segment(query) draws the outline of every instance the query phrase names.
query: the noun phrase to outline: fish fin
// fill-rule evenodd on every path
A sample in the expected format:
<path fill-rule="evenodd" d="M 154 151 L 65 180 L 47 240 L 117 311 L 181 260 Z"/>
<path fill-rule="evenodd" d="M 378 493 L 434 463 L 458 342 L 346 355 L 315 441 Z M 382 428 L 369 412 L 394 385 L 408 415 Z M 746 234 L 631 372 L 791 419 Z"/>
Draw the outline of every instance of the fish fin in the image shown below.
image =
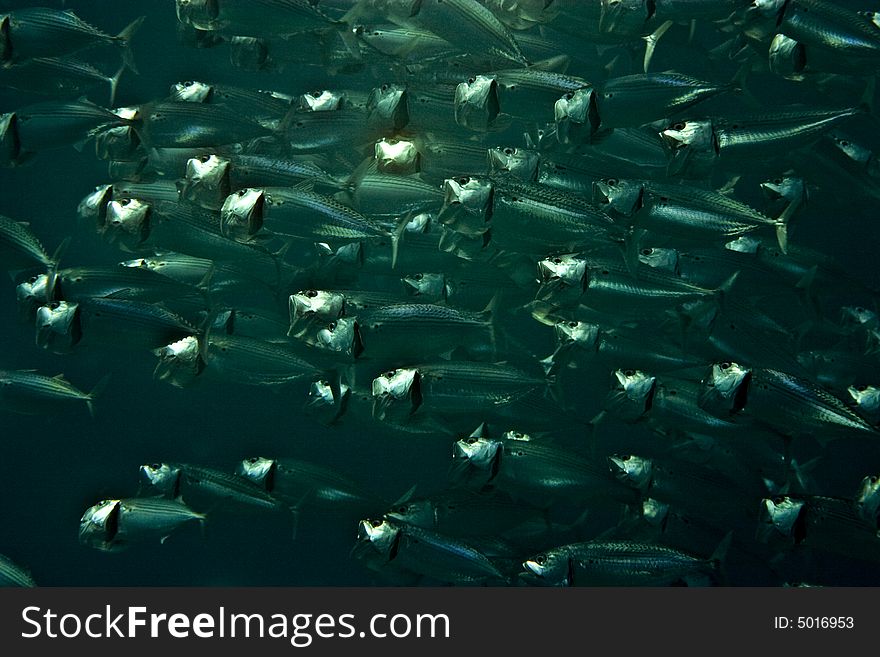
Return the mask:
<path fill-rule="evenodd" d="M 713 571 L 717 573 L 721 584 L 727 583 L 726 567 L 726 559 L 732 540 L 734 531 L 730 530 L 722 539 L 709 558 L 708 561 Z"/>
<path fill-rule="evenodd" d="M 117 91 L 119 81 L 123 73 L 127 67 L 125 63 L 123 63 L 113 76 L 108 79 L 110 86 L 110 105 L 113 106 L 115 102 Z"/>
<path fill-rule="evenodd" d="M 729 178 L 724 184 L 723 186 L 718 189 L 717 192 L 726 196 L 734 196 L 735 192 L 735 188 L 742 176 L 740 175 L 734 175 Z"/>
<path fill-rule="evenodd" d="M 641 229 L 631 228 L 627 233 L 624 239 L 624 259 L 627 269 L 634 279 L 638 279 L 639 267 L 640 262 L 639 257 L 639 252 L 640 244 L 647 233 L 647 230 Z"/>
<path fill-rule="evenodd" d="M 123 49 L 122 60 L 123 58 L 123 66 L 128 68 L 137 75 L 140 72 L 135 64 L 132 51 L 130 46 L 132 37 L 139 29 L 147 16 L 140 16 L 134 20 L 128 25 L 116 36 L 116 40 L 120 43 Z"/>
<path fill-rule="evenodd" d="M 406 503 L 410 501 L 413 497 L 417 488 L 417 484 L 414 484 L 406 491 L 395 501 L 390 505 L 392 508 Z"/>
<path fill-rule="evenodd" d="M 646 42 L 646 46 L 643 64 L 643 69 L 645 73 L 647 73 L 657 44 L 659 40 L 673 24 L 673 21 L 669 20 L 662 24 L 650 35 L 643 37 Z"/>
<path fill-rule="evenodd" d="M 391 268 L 394 269 L 398 258 L 400 242 L 405 234 L 406 228 L 412 218 L 412 211 L 410 211 L 400 219 L 391 235 Z"/>
<path fill-rule="evenodd" d="M 545 59 L 534 62 L 527 67 L 529 69 L 541 71 L 564 73 L 567 68 L 571 58 L 567 55 L 557 55 Z"/>
<path fill-rule="evenodd" d="M 788 221 L 792 213 L 788 211 L 794 206 L 790 203 L 775 222 L 777 242 L 783 254 L 787 254 L 788 242 Z"/>
<path fill-rule="evenodd" d="M 91 417 L 95 418 L 95 412 L 93 404 L 94 400 L 105 390 L 109 382 L 111 375 L 108 373 L 101 378 L 87 395 L 86 404 Z"/>

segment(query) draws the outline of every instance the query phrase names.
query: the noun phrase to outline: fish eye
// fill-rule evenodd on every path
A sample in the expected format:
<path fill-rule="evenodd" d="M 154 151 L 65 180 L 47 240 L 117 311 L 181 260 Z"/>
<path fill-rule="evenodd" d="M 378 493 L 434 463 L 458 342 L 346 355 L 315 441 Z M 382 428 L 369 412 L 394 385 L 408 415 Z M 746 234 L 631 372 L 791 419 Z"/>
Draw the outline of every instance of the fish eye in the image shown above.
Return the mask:
<path fill-rule="evenodd" d="M 578 326 L 578 322 L 574 321 L 571 321 L 567 323 L 570 328 L 575 328 Z"/>
<path fill-rule="evenodd" d="M 247 193 L 246 190 L 240 190 L 236 192 L 237 196 L 242 197 Z"/>
<path fill-rule="evenodd" d="M 258 460 L 258 457 L 251 457 L 247 459 L 246 458 L 247 463 L 254 464 L 256 464 Z"/>
<path fill-rule="evenodd" d="M 308 298 L 313 298 L 318 296 L 318 292 L 315 290 L 308 290 L 305 294 Z"/>
<path fill-rule="evenodd" d="M 504 154 L 508 155 L 512 155 L 515 151 L 515 149 L 508 147 L 503 149 Z"/>
<path fill-rule="evenodd" d="M 856 386 L 856 390 L 860 392 L 864 392 L 867 388 L 867 386 L 863 385 L 858 385 L 860 386 Z"/>
<path fill-rule="evenodd" d="M 388 83 L 381 84 L 380 91 L 385 92 L 389 90 L 390 86 Z"/>
<path fill-rule="evenodd" d="M 331 322 L 328 326 L 328 330 L 332 331 L 331 332 L 335 330 L 337 326 L 337 323 L 335 322 Z"/>
<path fill-rule="evenodd" d="M 870 476 L 869 479 L 869 481 L 873 484 L 877 483 L 878 479 L 878 477 L 876 476 Z"/>
<path fill-rule="evenodd" d="M 128 198 L 122 198 L 117 201 L 119 205 L 124 206 L 125 206 L 129 205 L 132 201 L 132 199 Z"/>
<path fill-rule="evenodd" d="M 470 438 L 465 439 L 465 442 L 470 445 L 476 444 L 478 440 L 479 439 L 472 437 L 468 437 Z"/>
<path fill-rule="evenodd" d="M 378 519 L 375 519 L 370 521 L 371 526 L 375 528 L 376 528 L 380 527 L 383 523 L 383 521 Z"/>
<path fill-rule="evenodd" d="M 462 177 L 458 179 L 458 183 L 461 185 L 465 185 L 469 183 L 471 178 L 467 177 Z"/>
<path fill-rule="evenodd" d="M 364 26 L 360 25 L 356 25 L 353 31 L 357 35 L 361 35 L 363 34 L 365 30 Z"/>
<path fill-rule="evenodd" d="M 389 371 L 384 374 L 385 377 L 390 378 L 394 376 L 396 372 L 393 370 L 391 371 Z"/>
<path fill-rule="evenodd" d="M 780 185 L 783 183 L 783 179 L 781 178 L 777 178 L 773 180 L 773 183 L 776 185 Z"/>
<path fill-rule="evenodd" d="M 397 510 L 398 513 L 403 514 L 407 513 L 408 509 L 409 508 L 405 505 L 401 505 Z"/>
<path fill-rule="evenodd" d="M 539 555 L 533 560 L 540 566 L 546 565 L 545 564 L 547 560 L 545 555 Z"/>
<path fill-rule="evenodd" d="M 574 96 L 575 95 L 571 92 L 569 92 L 564 95 L 564 99 L 568 100 L 572 100 Z"/>
<path fill-rule="evenodd" d="M 469 77 L 467 81 L 469 85 L 470 84 L 474 84 L 476 82 L 476 78 L 474 77 Z"/>
<path fill-rule="evenodd" d="M 653 249 L 651 248 L 646 248 L 641 251 L 642 255 L 648 256 L 649 254 L 650 256 L 653 251 Z"/>
<path fill-rule="evenodd" d="M 52 301 L 48 306 L 51 310 L 55 310 L 59 308 L 60 306 L 60 302 L 56 301 Z"/>
<path fill-rule="evenodd" d="M 413 276 L 414 280 L 419 281 L 421 281 L 423 278 L 423 274 L 419 273 Z"/>
<path fill-rule="evenodd" d="M 153 470 L 157 470 L 161 469 L 161 464 L 157 463 L 153 463 L 149 465 L 149 469 Z"/>
<path fill-rule="evenodd" d="M 606 184 L 609 186 L 613 187 L 618 185 L 619 184 L 619 180 L 615 178 L 611 178 L 607 180 L 606 179 Z"/>
<path fill-rule="evenodd" d="M 194 85 L 195 84 L 194 81 L 190 80 L 186 80 L 188 81 L 183 82 L 183 86 L 186 87 L 190 87 Z"/>
<path fill-rule="evenodd" d="M 34 284 L 37 282 L 37 276 L 32 276 L 28 281 L 29 283 Z"/>
<path fill-rule="evenodd" d="M 848 147 L 850 144 L 851 143 L 847 140 L 840 140 L 839 143 L 842 147 Z"/>
<path fill-rule="evenodd" d="M 731 363 L 726 361 L 720 364 L 721 369 L 726 370 L 730 368 L 731 367 Z"/>
<path fill-rule="evenodd" d="M 624 371 L 624 375 L 628 377 L 630 377 L 634 376 L 635 372 L 635 371 L 631 369 L 628 369 Z"/>
<path fill-rule="evenodd" d="M 685 127 L 685 123 L 681 122 L 676 122 L 678 123 L 673 124 L 672 129 L 678 131 L 682 131 Z"/>
<path fill-rule="evenodd" d="M 561 258 L 557 257 L 555 257 L 551 259 L 551 261 L 552 263 L 558 265 L 562 263 L 562 262 Z"/>

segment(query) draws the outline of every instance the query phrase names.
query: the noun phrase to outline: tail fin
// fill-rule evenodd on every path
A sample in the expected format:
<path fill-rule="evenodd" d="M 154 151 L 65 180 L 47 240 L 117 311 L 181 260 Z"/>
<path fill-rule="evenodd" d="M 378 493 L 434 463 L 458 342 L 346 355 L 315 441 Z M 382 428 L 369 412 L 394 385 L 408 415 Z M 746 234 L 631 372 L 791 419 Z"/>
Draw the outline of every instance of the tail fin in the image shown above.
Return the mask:
<path fill-rule="evenodd" d="M 733 537 L 733 532 L 731 529 L 720 542 L 708 560 L 713 572 L 717 574 L 721 584 L 725 584 L 727 580 L 726 567 L 726 559 Z"/>
<path fill-rule="evenodd" d="M 108 79 L 110 86 L 110 107 L 114 106 L 117 92 L 118 84 L 123 72 L 129 67 L 124 61 L 123 63 L 114 75 Z"/>
<path fill-rule="evenodd" d="M 645 73 L 647 73 L 657 44 L 659 40 L 673 24 L 673 21 L 669 20 L 662 24 L 650 35 L 643 37 L 647 44 L 644 57 L 643 68 Z"/>
<path fill-rule="evenodd" d="M 123 65 L 131 70 L 136 74 L 140 74 L 134 62 L 133 55 L 130 47 L 132 38 L 141 26 L 147 16 L 141 16 L 134 20 L 127 26 L 116 36 L 116 40 L 120 43 L 123 50 L 122 59 L 123 57 Z"/>
<path fill-rule="evenodd" d="M 106 388 L 109 382 L 111 374 L 104 375 L 87 395 L 86 404 L 90 414 L 94 419 L 95 414 L 93 402 Z"/>

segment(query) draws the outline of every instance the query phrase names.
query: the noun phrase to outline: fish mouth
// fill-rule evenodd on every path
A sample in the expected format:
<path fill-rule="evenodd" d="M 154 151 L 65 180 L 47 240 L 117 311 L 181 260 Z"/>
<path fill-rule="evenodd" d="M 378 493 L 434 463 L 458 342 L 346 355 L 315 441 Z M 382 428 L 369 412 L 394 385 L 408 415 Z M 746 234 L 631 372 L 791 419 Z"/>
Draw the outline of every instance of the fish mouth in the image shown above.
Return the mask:
<path fill-rule="evenodd" d="M 543 577 L 543 568 L 536 561 L 532 560 L 528 560 L 522 563 L 522 565 L 528 572 L 530 574 L 539 577 Z"/>

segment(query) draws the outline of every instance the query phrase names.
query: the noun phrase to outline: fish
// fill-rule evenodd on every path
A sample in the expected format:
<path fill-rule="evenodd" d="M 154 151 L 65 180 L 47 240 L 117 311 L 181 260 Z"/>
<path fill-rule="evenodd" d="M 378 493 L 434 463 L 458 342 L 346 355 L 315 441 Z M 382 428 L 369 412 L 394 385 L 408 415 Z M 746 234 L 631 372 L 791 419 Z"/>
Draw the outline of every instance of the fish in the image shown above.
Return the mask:
<path fill-rule="evenodd" d="M 179 501 L 170 499 L 140 497 L 136 498 L 106 499 L 88 508 L 81 518 L 79 528 L 79 543 L 106 552 L 119 552 L 134 544 L 158 540 L 163 543 L 169 536 L 180 528 L 195 521 L 204 526 L 206 515 L 192 510 Z"/>
<path fill-rule="evenodd" d="M 0 215 L 0 255 L 6 269 L 14 271 L 36 267 L 51 268 L 55 266 L 56 260 L 45 249 L 37 236 L 33 233 L 28 224 Z"/>
<path fill-rule="evenodd" d="M 86 49 L 104 45 L 111 45 L 121 48 L 123 61 L 127 67 L 136 72 L 130 45 L 133 36 L 140 28 L 146 17 L 142 16 L 135 19 L 117 35 L 111 36 L 82 20 L 71 10 L 61 10 L 45 7 L 29 7 L 15 10 L 0 17 L 0 33 L 2 37 L 2 51 L 0 55 L 0 62 L 5 66 L 39 58 L 47 58 L 73 54 Z"/>
<path fill-rule="evenodd" d="M 2 370 L 0 374 L 0 401 L 4 410 L 15 413 L 37 415 L 54 411 L 63 411 L 72 403 L 83 402 L 91 415 L 94 416 L 95 412 L 93 403 L 106 387 L 109 380 L 109 375 L 103 378 L 88 392 L 84 392 L 75 387 L 61 374 L 51 377 L 32 371 L 16 371 Z"/>
<path fill-rule="evenodd" d="M 32 588 L 36 586 L 35 582 L 29 571 L 25 568 L 15 563 L 8 557 L 4 555 L 0 555 L 0 587 L 15 587 Z"/>
<path fill-rule="evenodd" d="M 720 544 L 713 555 L 706 559 L 663 545 L 641 543 L 630 541 L 604 541 L 598 540 L 561 546 L 545 553 L 538 554 L 524 562 L 523 567 L 542 584 L 554 586 L 668 586 L 682 582 L 686 585 L 711 585 L 719 582 L 721 566 L 731 539 L 729 535 Z"/>

